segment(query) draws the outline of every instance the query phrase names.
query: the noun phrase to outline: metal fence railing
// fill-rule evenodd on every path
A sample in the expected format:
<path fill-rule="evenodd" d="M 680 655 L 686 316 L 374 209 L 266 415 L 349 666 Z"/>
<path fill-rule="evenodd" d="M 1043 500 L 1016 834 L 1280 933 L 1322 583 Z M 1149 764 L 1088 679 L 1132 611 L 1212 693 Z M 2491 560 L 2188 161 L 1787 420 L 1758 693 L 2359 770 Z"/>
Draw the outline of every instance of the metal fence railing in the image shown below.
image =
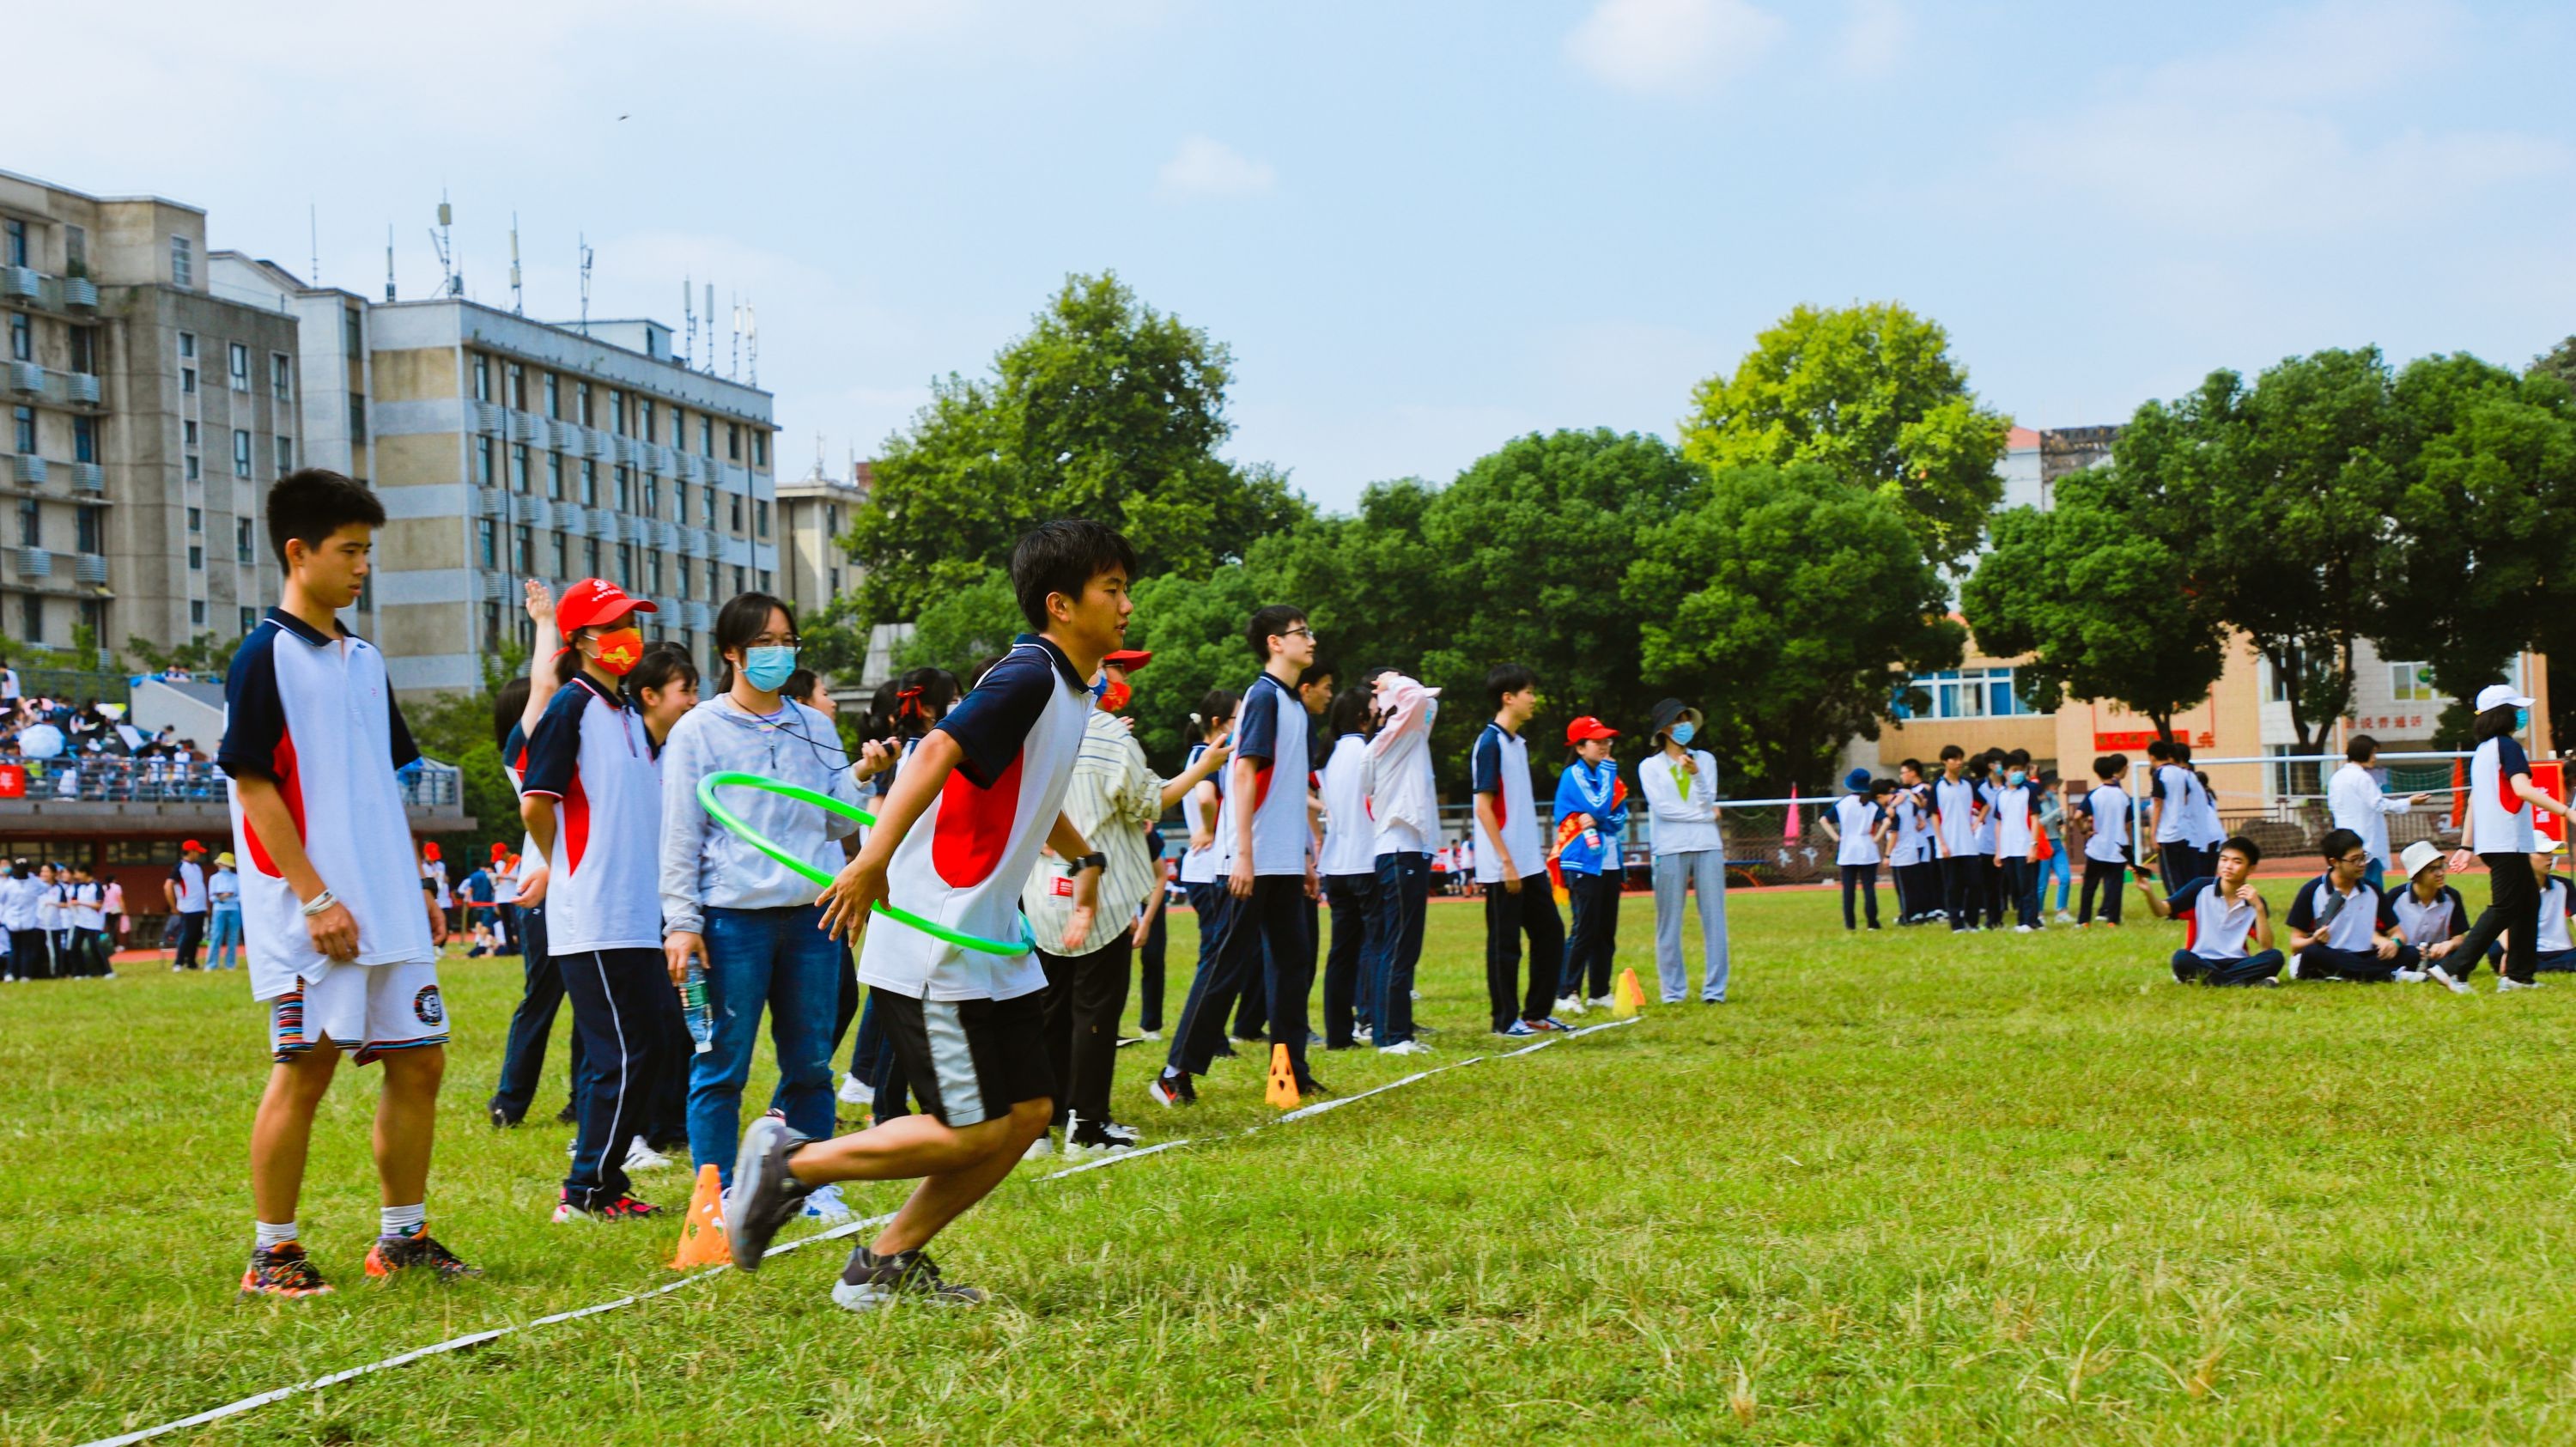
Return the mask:
<path fill-rule="evenodd" d="M 25 802 L 224 804 L 227 800 L 224 777 L 212 764 L 170 760 L 142 760 L 105 756 L 25 762 Z M 462 804 L 462 774 L 455 766 L 424 760 L 417 774 L 405 780 L 403 791 L 406 805 L 431 808 L 452 807 Z"/>

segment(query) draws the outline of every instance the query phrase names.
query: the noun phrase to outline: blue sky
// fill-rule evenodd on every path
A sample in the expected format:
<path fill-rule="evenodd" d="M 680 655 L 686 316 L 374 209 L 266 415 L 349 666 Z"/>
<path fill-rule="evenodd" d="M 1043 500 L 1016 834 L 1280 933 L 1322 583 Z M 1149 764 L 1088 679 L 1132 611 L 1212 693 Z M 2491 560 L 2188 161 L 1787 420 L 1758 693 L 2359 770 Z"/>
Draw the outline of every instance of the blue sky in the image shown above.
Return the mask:
<path fill-rule="evenodd" d="M 518 213 L 531 314 L 573 315 L 577 233 L 595 249 L 593 315 L 677 316 L 684 273 L 757 307 L 761 382 L 777 392 L 784 462 L 872 453 L 945 371 L 979 371 L 1068 271 L 1106 268 L 1235 349 L 1235 456 L 1277 463 L 1326 506 L 1347 506 L 1373 478 L 1449 475 L 1519 431 L 1594 424 L 1672 434 L 1694 381 L 1735 364 L 1760 329 L 1796 303 L 1897 298 L 1945 323 L 1982 396 L 2030 426 L 2109 422 L 2221 365 L 2255 369 L 2294 352 L 2377 341 L 2395 357 L 2462 349 L 2516 365 L 2576 327 L 2576 124 L 2562 102 L 2576 53 L 2576 12 L 2565 7 L 2391 3 L 2082 5 L 1912 0 L 1572 0 L 1563 4 L 1089 4 L 460 0 L 428 10 L 288 0 L 241 8 L 135 0 L 109 36 L 81 6 L 38 6 L 14 19 L 22 55 L 84 55 L 82 64 L 16 68 L 12 112 L 55 119 L 13 129 L 0 165 L 101 193 L 152 191 L 208 207 L 213 242 L 304 267 L 314 204 L 324 280 L 376 295 L 391 220 L 404 295 L 435 281 L 426 230 L 444 187 L 471 295 L 506 306 L 507 224 Z"/>

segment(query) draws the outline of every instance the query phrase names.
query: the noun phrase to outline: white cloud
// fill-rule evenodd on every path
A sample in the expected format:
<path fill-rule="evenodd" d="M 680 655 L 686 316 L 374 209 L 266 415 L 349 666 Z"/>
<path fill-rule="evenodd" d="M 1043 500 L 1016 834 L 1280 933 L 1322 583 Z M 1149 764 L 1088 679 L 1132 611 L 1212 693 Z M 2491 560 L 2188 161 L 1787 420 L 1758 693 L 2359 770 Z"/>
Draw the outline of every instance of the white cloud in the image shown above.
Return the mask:
<path fill-rule="evenodd" d="M 1270 164 L 1252 159 L 1222 143 L 1202 135 L 1185 138 L 1178 150 L 1159 170 L 1159 187 L 1168 196 L 1247 196 L 1267 193 L 1275 187 L 1276 173 Z"/>
<path fill-rule="evenodd" d="M 1565 51 L 1574 62 L 1596 78 L 1619 89 L 1645 93 L 1684 93 L 1698 90 L 1746 69 L 1779 40 L 1787 26 L 1777 17 L 1745 0 L 1599 0 L 1590 14 L 1565 38 Z"/>
<path fill-rule="evenodd" d="M 1846 73 L 1861 79 L 1882 79 L 1896 72 L 1914 38 L 1913 17 L 1901 0 L 1857 0 L 1838 37 L 1837 62 Z"/>

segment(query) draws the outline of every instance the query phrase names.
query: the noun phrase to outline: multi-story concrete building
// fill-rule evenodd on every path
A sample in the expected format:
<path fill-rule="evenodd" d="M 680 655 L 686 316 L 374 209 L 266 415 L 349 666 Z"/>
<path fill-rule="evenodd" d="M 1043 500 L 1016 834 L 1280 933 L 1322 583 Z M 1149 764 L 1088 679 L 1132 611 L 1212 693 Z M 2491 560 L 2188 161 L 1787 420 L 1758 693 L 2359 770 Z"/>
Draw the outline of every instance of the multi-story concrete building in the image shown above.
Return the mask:
<path fill-rule="evenodd" d="M 301 369 L 295 318 L 213 292 L 203 210 L 155 197 L 99 197 L 0 171 L 0 326 L 5 326 L 5 467 L 0 479 L 15 515 L 5 526 L 6 566 L 0 568 L 0 631 L 30 645 L 65 648 L 81 630 L 109 648 L 134 635 L 167 644 L 205 633 L 234 637 L 276 591 L 277 578 L 258 513 L 262 489 L 299 462 Z"/>
<path fill-rule="evenodd" d="M 861 571 L 841 543 L 858 508 L 866 502 L 871 481 L 869 463 L 854 461 L 847 476 L 831 474 L 819 457 L 812 471 L 802 478 L 780 484 L 777 495 L 780 537 L 780 592 L 802 620 L 815 616 L 845 591 L 856 586 Z"/>
<path fill-rule="evenodd" d="M 370 482 L 389 512 L 363 617 L 387 655 L 396 689 L 409 695 L 474 687 L 505 640 L 538 645 L 521 603 L 520 579 L 538 576 L 561 588 L 580 577 L 604 576 L 661 607 L 643 621 L 647 638 L 679 640 L 709 667 L 714 610 L 737 591 L 775 589 L 779 567 L 771 394 L 682 366 L 672 359 L 669 327 L 645 320 L 550 324 L 452 297 L 384 304 L 303 283 L 273 263 L 227 258 L 226 280 L 297 314 L 307 329 L 305 396 L 329 399 L 331 418 L 307 420 L 320 442 L 312 458 Z"/>

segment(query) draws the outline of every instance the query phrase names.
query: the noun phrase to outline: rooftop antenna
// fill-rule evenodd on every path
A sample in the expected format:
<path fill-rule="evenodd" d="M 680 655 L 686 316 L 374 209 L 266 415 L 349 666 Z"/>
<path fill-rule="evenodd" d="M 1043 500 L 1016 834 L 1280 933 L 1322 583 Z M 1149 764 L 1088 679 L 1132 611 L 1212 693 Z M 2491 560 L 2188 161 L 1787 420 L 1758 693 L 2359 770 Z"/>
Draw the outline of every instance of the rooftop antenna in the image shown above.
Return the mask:
<path fill-rule="evenodd" d="M 461 280 L 454 265 L 450 234 L 452 222 L 452 208 L 443 190 L 437 210 L 437 226 L 431 232 L 431 239 L 442 269 L 441 294 L 452 297 L 462 294 Z"/>
<path fill-rule="evenodd" d="M 584 238 L 579 240 L 580 310 L 580 332 L 584 337 L 588 337 L 587 320 L 590 302 L 593 252 Z"/>
<path fill-rule="evenodd" d="M 385 301 L 390 304 L 396 301 L 394 225 L 388 222 L 387 267 L 385 290 Z"/>
<path fill-rule="evenodd" d="M 514 314 L 523 314 L 523 293 L 517 216 L 513 212 L 510 235 L 510 261 L 509 278 Z"/>
<path fill-rule="evenodd" d="M 727 376 L 729 380 L 739 380 L 744 322 L 744 313 L 738 294 L 728 293 L 731 304 L 731 346 Z"/>
<path fill-rule="evenodd" d="M 695 290 L 692 279 L 684 275 L 683 292 L 683 306 L 686 341 L 682 355 L 676 359 L 683 369 L 689 368 L 696 354 L 697 334 L 695 303 Z"/>
<path fill-rule="evenodd" d="M 703 313 L 706 324 L 706 358 L 704 370 L 712 376 L 714 369 L 714 340 L 713 335 L 715 315 L 712 282 L 704 284 L 704 304 Z"/>
<path fill-rule="evenodd" d="M 308 202 L 308 213 L 310 256 L 307 284 L 318 288 L 320 284 L 318 258 L 318 203 Z"/>
<path fill-rule="evenodd" d="M 746 301 L 741 308 L 749 386 L 758 387 L 757 361 L 758 350 L 756 309 Z"/>

